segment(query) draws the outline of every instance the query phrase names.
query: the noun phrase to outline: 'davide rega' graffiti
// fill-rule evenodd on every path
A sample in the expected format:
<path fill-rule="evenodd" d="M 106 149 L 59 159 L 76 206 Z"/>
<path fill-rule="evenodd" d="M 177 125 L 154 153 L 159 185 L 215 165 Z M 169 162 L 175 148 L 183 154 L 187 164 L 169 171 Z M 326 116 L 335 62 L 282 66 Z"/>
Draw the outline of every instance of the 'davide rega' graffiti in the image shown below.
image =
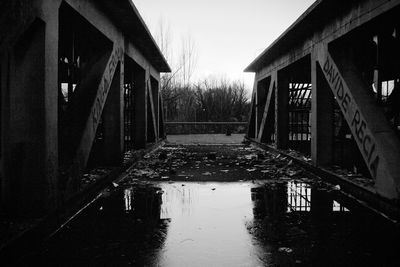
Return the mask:
<path fill-rule="evenodd" d="M 118 64 L 122 56 L 123 52 L 121 47 L 116 47 L 113 51 L 102 78 L 99 86 L 94 104 L 91 114 L 92 120 L 92 129 L 95 134 L 102 112 L 108 93 L 110 89 L 113 77 Z"/>
<path fill-rule="evenodd" d="M 362 154 L 373 177 L 376 178 L 378 168 L 380 159 L 379 155 L 377 154 L 376 143 L 367 124 L 347 86 L 339 72 L 337 67 L 329 55 L 327 55 L 323 64 L 323 72 L 338 103 L 346 120 L 349 125 L 355 139 Z"/>

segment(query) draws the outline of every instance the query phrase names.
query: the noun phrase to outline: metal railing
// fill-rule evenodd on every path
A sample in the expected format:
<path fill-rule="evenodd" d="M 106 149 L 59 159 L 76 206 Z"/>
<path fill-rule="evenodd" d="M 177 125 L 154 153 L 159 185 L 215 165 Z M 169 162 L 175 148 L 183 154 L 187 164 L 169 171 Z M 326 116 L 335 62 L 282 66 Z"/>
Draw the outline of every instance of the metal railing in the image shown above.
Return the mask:
<path fill-rule="evenodd" d="M 166 122 L 165 125 L 166 129 L 166 133 L 171 135 L 176 134 L 225 134 L 238 133 L 242 134 L 246 133 L 247 126 L 248 122 Z"/>

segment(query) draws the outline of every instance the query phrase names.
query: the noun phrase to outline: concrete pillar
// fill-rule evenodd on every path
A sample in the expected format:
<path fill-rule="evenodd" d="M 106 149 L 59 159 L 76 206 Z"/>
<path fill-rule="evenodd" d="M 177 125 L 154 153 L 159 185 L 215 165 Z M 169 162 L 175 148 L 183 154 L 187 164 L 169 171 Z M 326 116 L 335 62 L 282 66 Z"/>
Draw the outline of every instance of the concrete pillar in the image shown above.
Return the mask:
<path fill-rule="evenodd" d="M 147 138 L 146 142 L 152 143 L 156 142 L 156 126 L 154 109 L 153 94 L 152 88 L 151 77 L 149 73 L 146 73 L 146 78 L 147 84 L 146 82 L 147 88 Z"/>
<path fill-rule="evenodd" d="M 275 99 L 275 124 L 276 140 L 276 144 L 277 148 L 282 149 L 286 149 L 288 146 L 288 136 L 289 132 L 288 131 L 289 115 L 288 111 L 289 89 L 289 79 L 287 75 L 283 72 L 279 71 L 277 75 L 277 79 Z"/>
<path fill-rule="evenodd" d="M 120 73 L 122 64 L 119 64 L 113 78 L 103 112 L 104 134 L 103 138 L 104 138 L 103 154 L 104 164 L 109 165 L 120 165 L 123 160 L 123 154 L 124 148 L 123 144 L 124 140 L 123 123 L 124 125 L 123 114 L 123 105 L 124 101 L 123 96 L 123 85 Z"/>
<path fill-rule="evenodd" d="M 57 25 L 56 19 L 46 23 L 40 19 L 36 19 L 20 37 L 13 47 L 9 51 L 6 74 L 7 79 L 5 91 L 4 138 L 4 175 L 2 187 L 2 196 L 6 207 L 11 212 L 31 216 L 44 214 L 48 209 L 54 208 L 56 204 L 57 152 L 57 81 L 58 65 L 57 56 L 58 52 Z M 48 25 L 53 22 L 56 26 Z M 49 89 L 51 85 L 54 93 Z M 51 139 L 55 134 L 55 140 Z"/>
<path fill-rule="evenodd" d="M 6 116 L 5 114 L 8 113 L 5 105 L 6 93 L 8 86 L 9 53 L 6 51 L 2 51 L 0 55 L 0 201 L 4 201 L 4 186 L 5 182 L 4 177 L 4 148 L 5 144 L 4 136 L 6 132 L 4 131 L 5 127 L 4 123 Z"/>
<path fill-rule="evenodd" d="M 160 136 L 159 123 L 159 118 L 160 114 L 159 107 L 159 84 L 157 80 L 155 78 L 151 77 L 151 84 L 153 100 L 154 112 L 155 116 L 156 132 L 156 139 L 158 140 Z"/>
<path fill-rule="evenodd" d="M 161 93 L 159 96 L 159 121 L 158 119 L 159 127 L 159 138 L 163 138 L 163 140 L 166 136 L 165 135 L 164 116 L 163 107 L 164 107 Z"/>
<path fill-rule="evenodd" d="M 137 65 L 134 70 L 133 80 L 134 86 L 134 131 L 134 148 L 138 149 L 146 147 L 147 131 L 147 100 L 146 77 L 146 71 L 139 67 Z"/>
<path fill-rule="evenodd" d="M 314 165 L 329 165 L 333 163 L 333 149 L 334 141 L 333 143 L 334 133 L 334 102 L 333 95 L 328 84 L 325 79 L 320 66 L 317 61 L 315 53 L 313 54 L 311 62 L 312 97 L 311 102 L 311 156 Z"/>
<path fill-rule="evenodd" d="M 46 5 L 43 6 L 46 19 L 45 48 L 45 75 L 44 98 L 44 117 L 45 125 L 44 131 L 45 149 L 44 153 L 45 175 L 47 190 L 45 194 L 46 208 L 50 209 L 57 208 L 59 203 L 58 170 L 59 166 L 58 157 L 58 92 L 58 68 L 59 64 L 58 60 L 59 48 L 59 13 L 58 11 L 61 4 L 61 0 L 57 0 L 53 1 L 46 1 Z"/>
<path fill-rule="evenodd" d="M 256 101 L 256 118 L 257 116 L 256 123 L 256 134 L 255 138 L 258 138 L 258 134 L 260 131 L 262 119 L 263 119 L 264 111 L 266 103 L 266 97 L 269 86 L 270 80 L 270 78 L 266 78 L 257 82 Z"/>

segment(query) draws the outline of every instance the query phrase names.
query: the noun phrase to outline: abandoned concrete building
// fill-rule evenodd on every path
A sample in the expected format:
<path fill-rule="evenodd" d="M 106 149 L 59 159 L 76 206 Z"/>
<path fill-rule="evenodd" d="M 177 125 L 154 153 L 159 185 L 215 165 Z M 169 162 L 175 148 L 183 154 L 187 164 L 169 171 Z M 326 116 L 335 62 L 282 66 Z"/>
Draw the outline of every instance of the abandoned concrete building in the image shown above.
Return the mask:
<path fill-rule="evenodd" d="M 145 147 L 149 143 L 155 143 L 164 137 L 162 101 L 159 91 L 160 72 L 169 72 L 170 68 L 133 3 L 129 0 L 108 1 L 56 0 L 18 0 L 14 1 L 0 1 L 0 16 L 1 122 L 0 173 L 2 206 L 15 213 L 40 215 L 55 209 L 75 196 L 80 190 L 80 178 L 87 167 L 92 165 L 121 166 L 125 151 Z"/>
<path fill-rule="evenodd" d="M 380 198 L 396 202 L 400 199 L 400 145 L 399 141 L 400 119 L 400 80 L 399 27 L 400 1 L 374 0 L 346 1 L 327 1 L 316 2 L 272 44 L 247 67 L 245 71 L 256 73 L 252 98 L 252 108 L 247 137 L 253 141 L 284 150 L 291 149 L 311 157 L 312 164 L 332 170 L 336 168 L 350 169 L 360 175 L 370 178 L 370 184 L 357 184 L 356 179 L 348 182 L 348 187 L 357 195 L 377 203 Z"/>

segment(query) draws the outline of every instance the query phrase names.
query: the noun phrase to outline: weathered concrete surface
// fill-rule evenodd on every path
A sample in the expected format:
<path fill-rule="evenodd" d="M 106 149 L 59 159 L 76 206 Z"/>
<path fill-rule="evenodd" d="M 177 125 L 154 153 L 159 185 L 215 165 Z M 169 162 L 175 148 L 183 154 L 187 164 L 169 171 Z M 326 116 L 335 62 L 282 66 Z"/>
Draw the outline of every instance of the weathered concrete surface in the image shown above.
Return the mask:
<path fill-rule="evenodd" d="M 374 191 L 383 198 L 395 202 L 400 201 L 400 169 L 398 163 L 400 159 L 400 112 L 397 108 L 400 104 L 398 80 L 400 76 L 398 65 L 400 56 L 397 54 L 399 39 L 396 19 L 399 15 L 400 0 L 361 0 L 341 2 L 330 0 L 318 0 L 313 3 L 290 27 L 252 62 L 244 71 L 256 72 L 254 83 L 251 114 L 247 137 L 254 141 L 270 144 L 280 149 L 290 148 L 310 152 L 314 166 L 330 166 L 337 165 L 357 172 L 374 181 Z M 275 110 L 266 110 L 270 117 L 275 117 L 275 123 L 266 123 L 259 118 L 270 100 L 266 96 L 265 80 L 276 80 Z M 306 103 L 304 96 L 299 97 L 294 86 L 302 83 L 310 84 L 312 88 L 311 105 L 299 106 L 299 102 Z M 304 130 L 311 138 L 294 144 L 289 138 L 290 134 L 303 134 Z M 259 139 L 263 129 L 268 129 L 265 140 Z M 304 124 L 311 127 L 310 131 L 303 129 Z"/>

